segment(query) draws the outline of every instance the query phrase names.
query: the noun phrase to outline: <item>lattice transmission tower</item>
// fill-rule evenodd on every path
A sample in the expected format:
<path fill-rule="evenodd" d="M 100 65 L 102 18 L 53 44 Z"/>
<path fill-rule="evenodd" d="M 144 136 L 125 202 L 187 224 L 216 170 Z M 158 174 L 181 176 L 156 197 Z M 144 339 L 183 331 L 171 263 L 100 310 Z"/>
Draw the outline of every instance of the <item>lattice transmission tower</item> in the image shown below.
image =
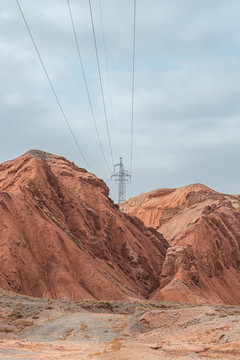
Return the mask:
<path fill-rule="evenodd" d="M 122 162 L 122 157 L 120 157 L 120 162 L 114 166 L 114 170 L 115 173 L 111 176 L 111 178 L 115 178 L 115 181 L 118 182 L 118 203 L 120 204 L 126 201 L 126 186 L 125 184 L 131 176 L 132 175 L 129 175 L 127 170 L 124 170 L 124 166 Z M 116 167 L 119 167 L 119 171 L 117 172 L 115 172 L 116 171 Z"/>

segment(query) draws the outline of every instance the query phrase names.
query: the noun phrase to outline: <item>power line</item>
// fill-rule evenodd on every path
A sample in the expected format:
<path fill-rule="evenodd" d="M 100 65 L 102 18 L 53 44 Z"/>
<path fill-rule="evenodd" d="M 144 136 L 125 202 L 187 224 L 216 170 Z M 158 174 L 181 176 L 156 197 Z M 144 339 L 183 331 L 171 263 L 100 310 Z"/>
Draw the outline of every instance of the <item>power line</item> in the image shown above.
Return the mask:
<path fill-rule="evenodd" d="M 97 46 L 95 30 L 94 26 L 93 15 L 92 11 L 91 0 L 89 0 L 89 7 L 90 11 L 92 28 L 94 40 L 95 50 L 97 62 L 99 78 L 100 82 L 101 92 L 103 104 L 105 119 L 108 137 L 108 139 L 110 151 L 112 162 L 113 167 L 114 167 L 114 163 L 113 156 L 112 147 L 110 137 L 109 127 L 108 123 L 108 119 L 106 109 L 104 94 L 103 89 L 101 73 L 99 60 Z"/>
<path fill-rule="evenodd" d="M 132 174 L 132 168 L 133 148 L 133 140 L 134 120 L 134 107 L 135 87 L 135 59 L 136 39 L 136 0 L 134 0 L 134 12 L 133 31 L 133 48 L 132 75 L 132 103 L 131 122 L 131 143 L 130 162 L 130 174 Z"/>
<path fill-rule="evenodd" d="M 71 21 L 73 31 L 79 60 L 83 76 L 85 86 L 89 103 L 91 111 L 92 116 L 94 123 L 98 139 L 102 154 L 103 154 L 104 160 L 109 171 L 111 171 L 107 161 L 106 158 L 103 148 L 99 133 L 97 126 L 95 115 L 93 109 L 93 107 L 88 86 L 85 72 L 84 68 L 80 51 L 79 43 L 77 38 L 76 31 L 74 23 L 73 17 L 69 0 L 67 0 L 68 7 Z"/>
<path fill-rule="evenodd" d="M 82 157 L 90 171 L 92 171 L 80 147 L 71 127 L 64 111 L 63 110 L 62 106 L 58 97 L 55 90 L 47 71 L 42 58 L 39 51 L 32 34 L 24 14 L 18 0 L 16 0 L 19 9 L 27 29 L 33 44 L 38 56 L 43 69 L 48 81 L 54 95 L 59 107 L 65 121 L 77 147 Z"/>
<path fill-rule="evenodd" d="M 103 41 L 103 45 L 105 57 L 105 62 L 107 74 L 107 79 L 109 94 L 111 108 L 111 112 L 114 126 L 115 139 L 117 148 L 117 152 L 119 153 L 119 150 L 117 138 L 116 121 L 113 109 L 112 93 L 110 83 L 109 71 L 108 67 L 107 54 L 106 47 L 105 34 L 103 22 L 102 8 L 101 4 L 101 0 L 99 0 L 99 6 L 101 23 L 102 35 Z"/>

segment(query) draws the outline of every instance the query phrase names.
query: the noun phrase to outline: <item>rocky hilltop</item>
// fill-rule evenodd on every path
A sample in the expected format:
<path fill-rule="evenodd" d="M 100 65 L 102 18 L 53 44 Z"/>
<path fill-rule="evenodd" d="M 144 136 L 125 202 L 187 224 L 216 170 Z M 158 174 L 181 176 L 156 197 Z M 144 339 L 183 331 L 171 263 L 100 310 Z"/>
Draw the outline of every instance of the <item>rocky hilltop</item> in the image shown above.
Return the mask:
<path fill-rule="evenodd" d="M 128 200 L 124 206 L 125 211 L 138 217 L 148 226 L 152 226 L 167 239 L 170 245 L 163 266 L 160 286 L 150 297 L 155 300 L 161 300 L 202 302 L 234 304 L 240 304 L 240 202 L 239 196 L 228 195 L 219 193 L 202 184 L 195 184 L 176 189 L 159 189 Z"/>
<path fill-rule="evenodd" d="M 120 211 L 109 197 L 109 189 L 102 180 L 62 157 L 36 150 L 32 150 L 17 159 L 0 164 L 0 287 L 23 294 L 40 297 L 79 299 L 120 299 L 145 298 L 160 286 L 162 268 L 168 244 L 156 230 L 147 228 L 141 220 Z"/>

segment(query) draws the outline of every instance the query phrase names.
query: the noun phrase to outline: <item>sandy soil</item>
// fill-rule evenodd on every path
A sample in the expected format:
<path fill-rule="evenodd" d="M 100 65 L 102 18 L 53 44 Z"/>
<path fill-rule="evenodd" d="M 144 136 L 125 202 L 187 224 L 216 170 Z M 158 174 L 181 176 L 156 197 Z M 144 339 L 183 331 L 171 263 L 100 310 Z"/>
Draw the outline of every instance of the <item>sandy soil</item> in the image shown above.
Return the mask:
<path fill-rule="evenodd" d="M 18 295 L 2 290 L 0 294 L 0 359 L 89 359 L 122 360 L 189 359 L 225 359 L 231 360 L 240 359 L 240 325 L 239 321 L 240 307 L 233 307 L 155 302 L 148 301 L 131 303 L 111 301 L 98 301 L 87 300 L 79 302 L 71 302 L 67 300 L 53 300 L 33 298 Z"/>

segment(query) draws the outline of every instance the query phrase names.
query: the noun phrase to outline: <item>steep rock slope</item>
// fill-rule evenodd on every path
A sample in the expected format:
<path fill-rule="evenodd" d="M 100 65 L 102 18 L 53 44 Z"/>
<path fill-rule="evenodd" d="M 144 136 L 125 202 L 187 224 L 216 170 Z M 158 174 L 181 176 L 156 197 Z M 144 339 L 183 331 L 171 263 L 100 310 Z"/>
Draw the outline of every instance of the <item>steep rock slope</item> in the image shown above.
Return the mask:
<path fill-rule="evenodd" d="M 145 297 L 160 285 L 160 275 L 168 244 L 160 234 L 153 229 L 147 229 L 140 220 L 119 211 L 108 196 L 109 191 L 104 182 L 92 174 L 63 158 L 37 150 L 33 150 L 14 160 L 0 164 L 0 287 L 27 295 L 42 297 L 81 299 L 91 298 L 102 299 L 128 299 L 136 297 Z"/>
<path fill-rule="evenodd" d="M 140 217 L 148 225 L 154 226 L 167 240 L 170 244 L 163 267 L 160 287 L 152 294 L 151 298 L 157 300 L 165 300 L 199 302 L 207 301 L 213 303 L 240 304 L 240 202 L 239 196 L 227 195 L 218 193 L 201 184 L 194 184 L 182 188 L 174 189 L 160 189 L 131 199 L 125 203 L 125 211 Z"/>

